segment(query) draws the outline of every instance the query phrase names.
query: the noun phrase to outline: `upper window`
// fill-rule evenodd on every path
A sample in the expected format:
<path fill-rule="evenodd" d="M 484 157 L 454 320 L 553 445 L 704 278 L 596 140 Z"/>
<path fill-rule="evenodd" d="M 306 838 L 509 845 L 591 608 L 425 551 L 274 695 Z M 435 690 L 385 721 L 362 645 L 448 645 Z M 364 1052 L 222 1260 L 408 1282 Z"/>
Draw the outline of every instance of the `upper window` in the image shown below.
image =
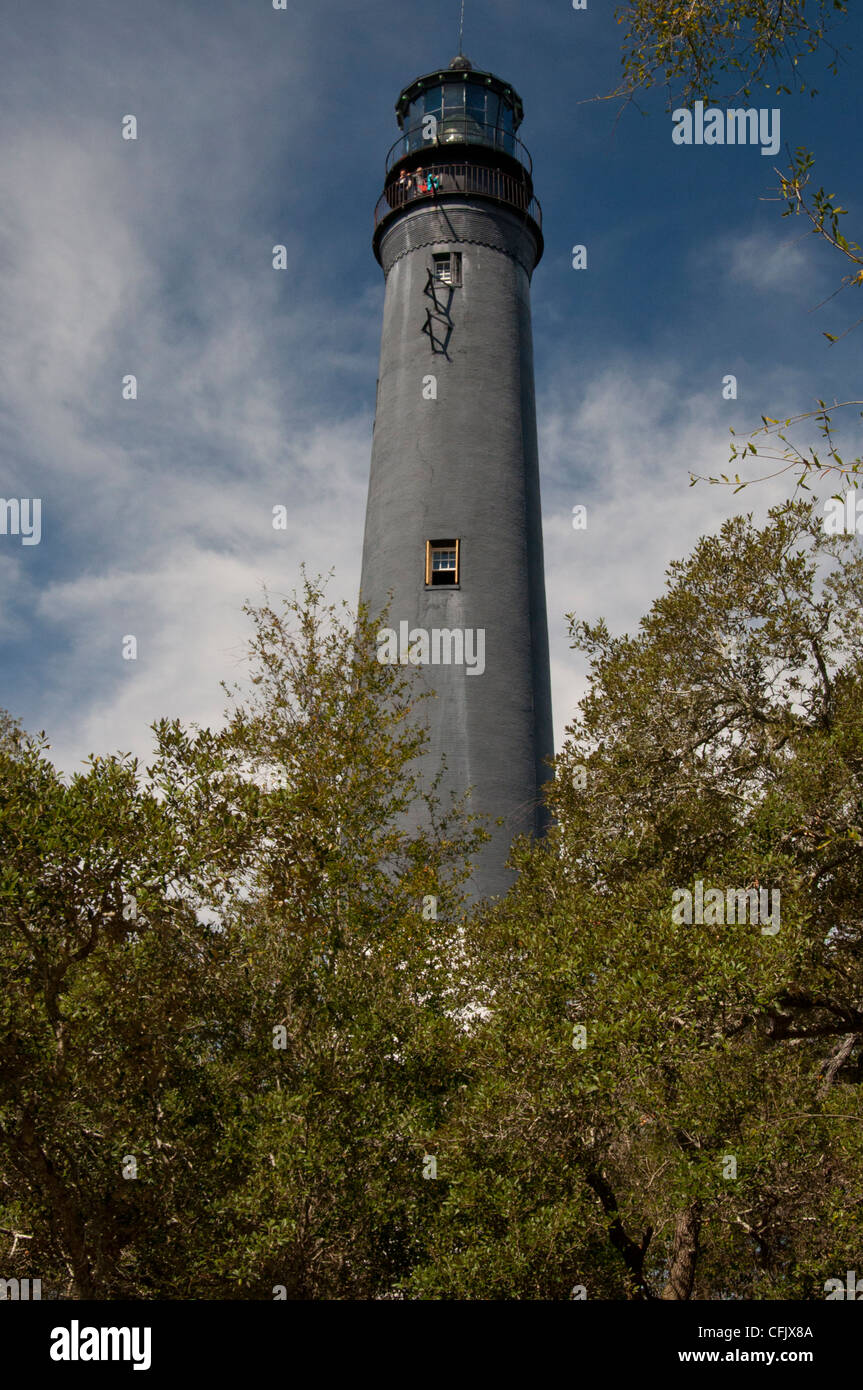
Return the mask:
<path fill-rule="evenodd" d="M 433 253 L 433 278 L 435 285 L 460 286 L 462 282 L 461 269 L 462 254 L 458 252 Z"/>
<path fill-rule="evenodd" d="M 484 126 L 487 118 L 486 113 L 486 90 L 471 84 L 466 93 L 466 110 L 471 119 L 480 126 Z"/>
<path fill-rule="evenodd" d="M 459 539 L 429 540 L 426 544 L 425 581 L 427 585 L 446 585 L 453 586 L 459 584 L 459 571 L 460 551 Z"/>
<path fill-rule="evenodd" d="M 423 98 L 419 98 L 412 109 L 419 115 L 421 101 L 424 114 L 433 114 L 439 119 L 441 115 L 443 94 L 441 86 L 427 89 Z"/>

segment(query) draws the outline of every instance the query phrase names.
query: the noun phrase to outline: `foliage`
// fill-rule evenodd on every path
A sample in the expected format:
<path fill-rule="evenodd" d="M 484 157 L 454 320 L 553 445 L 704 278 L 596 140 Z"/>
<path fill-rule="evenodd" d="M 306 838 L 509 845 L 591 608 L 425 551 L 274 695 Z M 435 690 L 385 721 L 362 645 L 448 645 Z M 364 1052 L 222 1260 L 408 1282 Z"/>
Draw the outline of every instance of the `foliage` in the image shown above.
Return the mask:
<path fill-rule="evenodd" d="M 863 820 L 863 692 L 860 653 L 863 564 L 855 546 L 828 542 L 810 508 L 798 503 L 760 531 L 738 517 L 670 570 L 668 586 L 634 637 L 611 638 L 604 625 L 572 621 L 573 642 L 591 659 L 592 683 L 559 760 L 553 796 L 558 828 L 546 845 L 520 847 L 518 885 L 500 908 L 472 919 L 466 941 L 484 1018 L 471 1039 L 472 1084 L 453 1109 L 439 1143 L 449 1190 L 410 1290 L 431 1297 L 609 1298 L 822 1298 L 824 1281 L 854 1267 L 863 1228 L 863 1008 L 863 948 L 859 859 Z M 672 893 L 700 881 L 727 890 L 766 886 L 781 893 L 781 925 L 774 935 L 750 923 L 686 924 L 672 920 Z"/>
<path fill-rule="evenodd" d="M 460 883 L 483 832 L 465 827 L 460 810 L 418 798 L 411 763 L 425 740 L 405 673 L 377 662 L 369 618 L 341 618 L 308 580 L 303 595 L 277 614 L 268 606 L 252 611 L 250 699 L 235 698 L 224 730 L 183 730 L 175 720 L 157 724 L 157 756 L 145 775 L 129 758 L 97 758 L 67 785 L 48 761 L 43 740 L 0 750 L 0 969 L 5 984 L 0 1022 L 0 1220 L 19 1261 L 54 1290 L 84 1297 L 270 1296 L 279 1283 L 294 1297 L 368 1295 L 403 1271 L 418 1216 L 436 1190 L 421 1177 L 424 1143 L 460 1067 L 459 989 L 451 977 Z M 393 826 L 393 814 L 419 804 L 425 819 L 410 832 Z M 436 898 L 437 919 L 422 908 Z"/>
<path fill-rule="evenodd" d="M 550 836 L 514 847 L 518 881 L 507 898 L 466 913 L 461 890 L 481 834 L 455 809 L 418 801 L 411 765 L 424 740 L 408 672 L 376 662 L 371 623 L 338 617 L 313 583 L 283 611 L 252 609 L 251 678 L 218 732 L 160 722 L 153 766 L 100 758 L 66 784 L 47 759 L 43 741 L 16 737 L 0 751 L 0 964 L 5 985 L 0 1023 L 0 1225 L 10 1238 L 6 1275 L 31 1273 L 60 1295 L 153 1298 L 617 1298 L 822 1297 L 824 1282 L 855 1266 L 863 1205 L 863 952 L 859 858 L 863 834 L 863 560 L 853 541 L 826 536 L 810 503 L 775 510 L 764 530 L 738 516 L 670 569 L 667 588 L 632 637 L 571 618 L 573 643 L 591 659 L 591 683 L 558 762 Z M 675 921 L 672 895 L 697 885 L 782 894 L 777 932 L 750 921 Z"/>
<path fill-rule="evenodd" d="M 725 97 L 749 96 L 758 81 L 780 93 L 791 93 L 790 82 L 797 90 L 818 95 L 807 83 L 799 62 L 829 49 L 828 73 L 837 74 L 840 54 L 829 38 L 836 25 L 848 12 L 847 0 L 698 0 L 670 5 L 661 0 L 629 0 L 617 10 L 617 23 L 625 27 L 622 48 L 623 80 L 615 95 L 629 95 L 660 82 L 685 101 L 714 98 L 718 81 L 728 80 L 732 85 Z"/>

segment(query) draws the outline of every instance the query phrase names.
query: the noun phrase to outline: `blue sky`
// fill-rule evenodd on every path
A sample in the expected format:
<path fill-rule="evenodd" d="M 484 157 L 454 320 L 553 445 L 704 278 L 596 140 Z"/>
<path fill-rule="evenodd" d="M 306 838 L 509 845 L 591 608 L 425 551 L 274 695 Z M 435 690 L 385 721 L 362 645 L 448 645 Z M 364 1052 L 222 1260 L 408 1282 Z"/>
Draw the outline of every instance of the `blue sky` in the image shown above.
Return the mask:
<path fill-rule="evenodd" d="M 270 0 L 106 0 L 7 6 L 0 71 L 3 140 L 0 216 L 0 496 L 42 498 L 42 543 L 0 535 L 0 704 L 50 736 L 58 764 L 71 771 L 91 752 L 151 751 L 150 721 L 162 715 L 217 722 L 225 702 L 218 681 L 239 676 L 248 626 L 242 602 L 291 591 L 303 560 L 314 573 L 335 568 L 332 594 L 356 600 L 384 286 L 370 237 L 401 87 L 449 61 L 457 48 L 458 1 L 297 4 L 275 12 Z M 822 334 L 846 329 L 860 313 L 851 291 L 815 311 L 845 273 L 836 256 L 772 203 L 777 164 L 754 147 L 677 147 L 660 93 L 621 114 L 618 102 L 594 101 L 618 81 L 620 32 L 611 5 L 591 0 L 583 13 L 564 0 L 467 0 L 464 49 L 474 63 L 511 81 L 525 102 L 522 136 L 532 154 L 547 246 L 532 286 L 554 704 L 558 743 L 584 685 L 584 662 L 567 648 L 565 611 L 630 630 L 661 589 L 665 566 L 738 509 L 764 510 L 787 491 L 781 482 L 738 495 L 688 481 L 689 470 L 712 474 L 727 468 L 729 431 L 812 407 L 817 397 L 858 397 L 863 326 L 831 348 Z M 754 97 L 752 105 L 781 106 L 783 144 L 816 149 L 816 176 L 849 207 L 848 232 L 861 228 L 859 14 L 839 32 L 855 48 L 834 80 L 819 57 L 811 70 L 819 97 Z M 286 244 L 292 272 L 273 271 L 271 248 Z M 572 244 L 588 245 L 588 270 L 571 269 Z M 588 531 L 572 531 L 572 507 L 588 505 Z M 138 376 L 138 401 L 121 400 L 124 374 Z M 120 139 L 125 114 L 137 115 L 139 140 Z M 287 505 L 288 531 L 272 530 L 272 506 Z M 138 661 L 122 660 L 122 637 L 137 635 Z M 738 400 L 722 400 L 724 374 L 738 376 Z"/>

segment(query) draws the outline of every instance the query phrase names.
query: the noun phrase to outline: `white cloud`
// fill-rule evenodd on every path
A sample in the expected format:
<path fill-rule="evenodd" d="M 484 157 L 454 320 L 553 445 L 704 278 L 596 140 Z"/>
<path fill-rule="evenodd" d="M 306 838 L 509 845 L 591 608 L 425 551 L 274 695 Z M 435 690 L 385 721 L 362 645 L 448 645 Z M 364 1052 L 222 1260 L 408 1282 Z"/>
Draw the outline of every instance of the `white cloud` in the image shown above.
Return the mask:
<path fill-rule="evenodd" d="M 38 104 L 0 156 L 0 300 L 4 446 L 0 494 L 43 496 L 43 541 L 36 556 L 0 555 L 0 629 L 7 640 L 29 638 L 41 694 L 25 723 L 48 729 L 59 766 L 76 767 L 89 752 L 125 748 L 146 757 L 152 744 L 147 725 L 164 713 L 204 722 L 218 717 L 224 701 L 218 682 L 233 672 L 249 630 L 240 608 L 267 584 L 275 596 L 293 589 L 303 560 L 313 573 L 338 566 L 338 592 L 354 598 L 358 585 L 380 305 L 368 288 L 329 313 L 326 285 L 272 270 L 270 249 L 277 239 L 296 249 L 291 204 L 303 191 L 286 184 L 278 217 L 270 217 L 250 191 L 263 172 L 247 155 L 255 143 L 250 93 L 285 88 L 299 59 L 273 56 L 265 70 L 254 71 L 255 52 L 213 52 L 214 38 L 203 34 L 212 64 L 195 61 L 194 84 L 180 81 L 188 57 L 163 46 L 140 58 L 149 71 L 138 145 L 120 140 L 120 115 L 137 107 L 121 92 L 111 126 L 92 116 L 51 123 Z M 316 112 L 311 98 L 280 112 L 280 137 L 288 148 Z M 367 372 L 372 386 L 360 409 L 336 398 L 347 376 Z M 129 632 L 140 638 L 138 662 L 121 661 L 121 639 Z M 206 161 L 212 172 L 187 190 L 189 160 Z M 131 371 L 138 379 L 138 400 L 122 401 L 121 378 Z M 287 506 L 288 530 L 273 530 L 272 508 Z M 0 703 L 14 705 L 6 666 Z M 161 91 L 174 123 L 167 122 L 157 99 Z M 229 68 L 237 88 L 222 91 Z"/>
<path fill-rule="evenodd" d="M 165 714 L 201 723 L 218 722 L 225 701 L 218 682 L 238 677 L 250 628 L 241 610 L 244 602 L 258 603 L 265 585 L 276 600 L 296 587 L 302 561 L 313 575 L 337 567 L 334 595 L 354 598 L 358 587 L 367 455 L 365 433 L 348 426 L 323 427 L 268 460 L 265 476 L 251 484 L 242 476 L 215 485 L 203 477 L 165 482 L 156 495 L 129 502 L 120 523 L 129 542 L 126 566 L 102 565 L 46 587 L 34 611 L 45 630 L 65 652 L 45 674 L 56 683 L 50 700 L 55 761 L 66 770 L 81 762 L 90 751 L 129 750 L 145 758 L 151 750 L 150 722 Z M 126 634 L 138 637 L 138 661 L 122 661 L 120 644 Z M 273 530 L 271 509 L 279 502 L 288 506 L 288 530 Z M 82 699 L 69 701 L 69 686 L 81 691 Z"/>
<path fill-rule="evenodd" d="M 813 249 L 808 227 L 804 232 L 798 222 L 795 236 L 782 235 L 782 227 L 762 230 L 734 238 L 718 238 L 697 254 L 698 263 L 703 266 L 707 263 L 725 272 L 732 283 L 763 292 L 792 291 L 797 296 L 816 293 L 821 274 Z"/>
<path fill-rule="evenodd" d="M 730 489 L 702 483 L 689 487 L 689 472 L 712 476 L 728 470 L 729 434 L 720 394 L 691 393 L 680 364 L 622 360 L 599 369 L 591 379 L 580 378 L 580 395 L 575 400 L 564 376 L 545 391 L 538 404 L 543 490 L 545 558 L 551 648 L 556 747 L 587 688 L 585 659 L 570 650 L 563 616 L 567 611 L 592 621 L 604 616 L 612 632 L 632 631 L 663 589 L 665 569 L 672 560 L 689 555 L 700 535 L 718 530 L 723 518 L 745 510 L 761 516 L 787 493 L 782 481 L 761 484 L 735 497 Z M 587 530 L 572 529 L 572 506 L 587 505 Z"/>

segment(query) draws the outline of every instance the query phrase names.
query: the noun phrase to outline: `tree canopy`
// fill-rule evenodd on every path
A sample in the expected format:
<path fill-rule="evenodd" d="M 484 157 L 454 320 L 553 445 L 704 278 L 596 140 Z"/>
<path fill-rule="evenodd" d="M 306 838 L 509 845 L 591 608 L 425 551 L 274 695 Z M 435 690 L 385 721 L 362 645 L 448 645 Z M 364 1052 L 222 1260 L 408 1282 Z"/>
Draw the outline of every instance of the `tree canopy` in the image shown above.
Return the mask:
<path fill-rule="evenodd" d="M 499 902 L 468 908 L 462 889 L 483 832 L 459 808 L 428 801 L 425 829 L 408 835 L 394 817 L 416 797 L 410 763 L 424 740 L 409 670 L 376 662 L 367 617 L 336 614 L 313 583 L 283 610 L 253 609 L 250 676 L 219 732 L 159 722 L 153 765 L 102 757 L 67 782 L 52 767 L 43 741 L 17 737 L 0 748 L 0 1220 L 14 1268 L 71 1297 L 206 1298 L 815 1298 L 856 1259 L 861 1235 L 863 976 L 859 859 L 863 830 L 862 559 L 853 540 L 826 537 L 809 503 L 775 511 L 763 529 L 738 516 L 670 569 L 666 588 L 632 637 L 572 619 L 572 641 L 590 660 L 590 685 L 557 762 L 549 837 L 515 845 L 516 886 Z M 673 904 L 713 893 L 724 907 L 682 916 Z"/>

